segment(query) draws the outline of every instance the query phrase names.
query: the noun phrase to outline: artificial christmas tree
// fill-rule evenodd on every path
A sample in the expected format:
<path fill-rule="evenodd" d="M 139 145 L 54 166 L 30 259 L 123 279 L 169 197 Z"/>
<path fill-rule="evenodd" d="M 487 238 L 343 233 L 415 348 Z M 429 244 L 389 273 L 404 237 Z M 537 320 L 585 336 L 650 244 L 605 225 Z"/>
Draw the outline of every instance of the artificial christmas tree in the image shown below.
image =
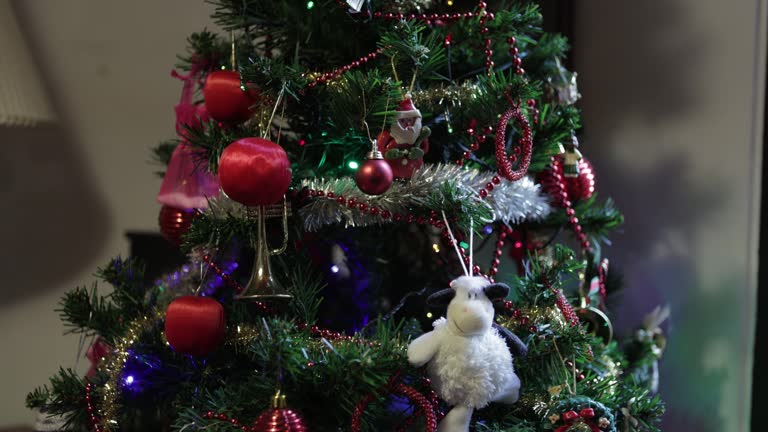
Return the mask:
<path fill-rule="evenodd" d="M 193 171 L 168 168 L 171 185 L 187 186 L 186 175 L 203 187 L 166 189 L 161 195 L 194 200 L 195 215 L 181 237 L 190 262 L 172 275 L 146 286 L 140 262 L 114 259 L 98 275 L 115 288 L 107 297 L 81 287 L 63 298 L 60 313 L 75 332 L 96 337 L 102 357 L 94 357 L 95 372 L 84 378 L 67 369 L 28 396 L 28 406 L 66 419 L 69 430 L 124 431 L 142 430 L 483 431 L 654 431 L 664 408 L 656 393 L 656 364 L 665 346 L 658 313 L 625 342 L 614 341 L 607 307 L 620 279 L 608 268 L 601 242 L 623 219 L 609 200 L 599 201 L 593 168 L 572 147 L 580 126 L 574 75 L 560 65 L 568 44 L 562 36 L 543 33 L 536 2 L 344 1 L 215 0 L 214 22 L 232 34 L 194 33 L 178 67 L 185 70 L 186 115 L 177 121 L 179 155 Z M 207 191 L 216 178 L 222 190 L 215 197 Z M 190 85 L 203 102 L 192 103 Z M 167 143 L 157 154 L 174 153 Z"/>

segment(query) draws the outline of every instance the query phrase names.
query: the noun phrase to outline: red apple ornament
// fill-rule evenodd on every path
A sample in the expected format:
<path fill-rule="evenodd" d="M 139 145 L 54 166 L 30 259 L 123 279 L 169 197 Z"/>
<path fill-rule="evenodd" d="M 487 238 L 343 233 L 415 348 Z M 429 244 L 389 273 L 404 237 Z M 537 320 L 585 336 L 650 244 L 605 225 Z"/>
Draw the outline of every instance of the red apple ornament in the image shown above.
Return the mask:
<path fill-rule="evenodd" d="M 235 71 L 222 71 L 211 72 L 208 76 L 203 89 L 203 95 L 206 108 L 211 117 L 221 122 L 238 123 L 244 122 L 253 115 L 251 108 L 258 100 L 259 94 L 258 90 L 242 86 L 240 74 Z"/>
<path fill-rule="evenodd" d="M 212 352 L 221 344 L 225 336 L 226 326 L 223 306 L 217 301 L 211 297 L 183 296 L 174 300 L 167 308 L 165 322 L 165 336 L 174 351 L 184 354 L 199 356 L 204 356 Z"/>
<path fill-rule="evenodd" d="M 291 179 L 290 163 L 286 153 L 281 146 L 265 139 L 259 138 L 243 138 L 231 144 L 225 148 L 219 160 L 218 177 L 221 188 L 231 199 L 247 206 L 261 206 L 273 204 L 280 200 L 288 189 Z"/>

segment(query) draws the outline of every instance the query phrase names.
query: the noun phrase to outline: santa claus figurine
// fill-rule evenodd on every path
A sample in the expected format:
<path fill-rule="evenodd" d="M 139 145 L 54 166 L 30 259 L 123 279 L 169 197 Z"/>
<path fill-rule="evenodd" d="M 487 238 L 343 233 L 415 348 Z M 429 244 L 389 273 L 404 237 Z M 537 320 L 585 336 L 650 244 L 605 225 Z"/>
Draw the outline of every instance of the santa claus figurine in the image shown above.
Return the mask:
<path fill-rule="evenodd" d="M 395 178 L 410 179 L 415 171 L 423 166 L 423 157 L 429 149 L 428 137 L 432 131 L 427 127 L 422 127 L 422 117 L 420 112 L 414 105 L 409 94 L 396 108 L 395 120 L 392 124 L 389 131 L 384 131 L 378 136 L 377 144 L 379 151 L 383 153 L 385 158 L 391 167 Z"/>

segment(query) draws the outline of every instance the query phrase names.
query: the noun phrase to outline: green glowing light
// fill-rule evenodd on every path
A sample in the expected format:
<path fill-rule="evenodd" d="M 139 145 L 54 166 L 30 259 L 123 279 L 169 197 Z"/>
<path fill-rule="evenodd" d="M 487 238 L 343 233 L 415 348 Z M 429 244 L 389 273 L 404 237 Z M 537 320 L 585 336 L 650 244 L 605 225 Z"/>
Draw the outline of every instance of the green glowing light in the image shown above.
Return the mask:
<path fill-rule="evenodd" d="M 308 1 L 306 5 L 307 9 L 310 10 L 314 7 L 315 4 L 314 1 Z"/>
<path fill-rule="evenodd" d="M 459 246 L 464 249 L 468 249 L 469 247 L 469 245 L 467 243 L 462 241 L 462 242 L 459 243 Z"/>
<path fill-rule="evenodd" d="M 354 170 L 358 169 L 359 165 L 360 164 L 356 161 L 351 161 L 348 163 L 348 167 L 353 170 Z"/>

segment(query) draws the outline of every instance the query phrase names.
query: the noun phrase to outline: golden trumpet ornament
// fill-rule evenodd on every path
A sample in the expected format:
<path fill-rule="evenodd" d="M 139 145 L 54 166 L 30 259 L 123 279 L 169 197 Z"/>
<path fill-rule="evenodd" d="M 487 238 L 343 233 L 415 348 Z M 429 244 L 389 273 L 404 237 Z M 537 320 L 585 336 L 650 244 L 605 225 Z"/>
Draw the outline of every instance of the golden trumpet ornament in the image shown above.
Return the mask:
<path fill-rule="evenodd" d="M 249 280 L 238 298 L 245 299 L 288 299 L 292 297 L 282 285 L 274 278 L 271 268 L 270 257 L 285 252 L 288 242 L 288 232 L 287 219 L 289 215 L 289 208 L 285 198 L 281 204 L 266 206 L 261 206 L 249 209 L 249 214 L 256 219 L 257 231 L 253 246 L 255 251 L 253 268 Z M 281 247 L 274 249 L 269 249 L 266 232 L 266 220 L 279 217 L 282 219 L 283 237 Z"/>

